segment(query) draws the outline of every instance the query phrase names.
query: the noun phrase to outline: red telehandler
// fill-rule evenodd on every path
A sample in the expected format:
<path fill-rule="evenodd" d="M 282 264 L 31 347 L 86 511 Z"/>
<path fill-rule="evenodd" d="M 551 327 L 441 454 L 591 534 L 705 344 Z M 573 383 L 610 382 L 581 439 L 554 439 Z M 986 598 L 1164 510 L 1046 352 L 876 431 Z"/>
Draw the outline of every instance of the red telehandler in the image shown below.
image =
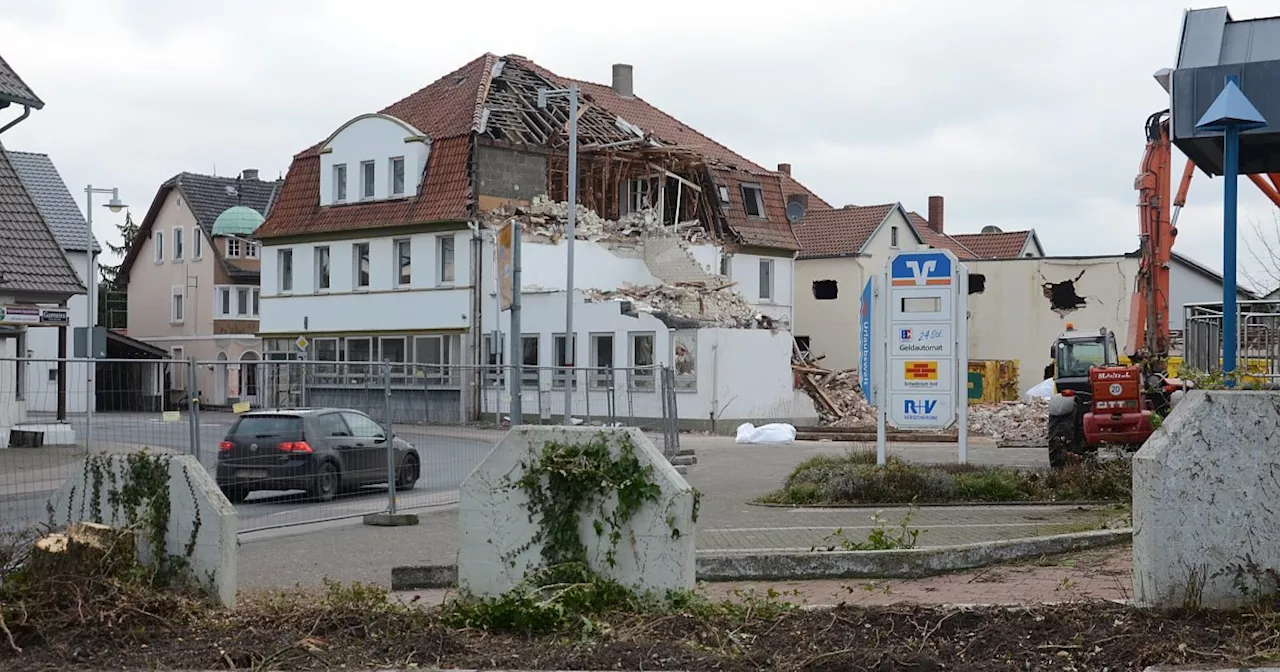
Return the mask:
<path fill-rule="evenodd" d="M 1195 167 L 1188 159 L 1175 196 L 1170 200 L 1172 152 L 1167 109 L 1149 116 L 1145 126 L 1147 142 L 1140 169 L 1134 185 L 1139 194 L 1140 228 L 1140 267 L 1130 305 L 1129 328 L 1125 350 L 1131 364 L 1120 364 L 1114 333 L 1104 327 L 1092 332 L 1076 331 L 1071 323 L 1052 345 L 1050 372 L 1058 391 L 1049 401 L 1048 433 L 1050 462 L 1054 468 L 1064 465 L 1067 454 L 1080 454 L 1104 444 L 1142 444 L 1154 430 L 1151 415 L 1166 413 L 1186 385 L 1166 375 L 1170 346 L 1169 305 L 1169 271 L 1178 215 L 1185 202 Z M 1280 174 L 1246 176 L 1280 208 Z"/>

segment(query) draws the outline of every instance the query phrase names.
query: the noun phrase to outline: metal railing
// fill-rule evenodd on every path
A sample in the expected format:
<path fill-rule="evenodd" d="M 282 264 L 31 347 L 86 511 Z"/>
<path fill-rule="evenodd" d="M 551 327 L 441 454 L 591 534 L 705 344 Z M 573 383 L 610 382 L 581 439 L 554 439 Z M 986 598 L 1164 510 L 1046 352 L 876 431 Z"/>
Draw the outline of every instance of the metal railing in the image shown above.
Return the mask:
<path fill-rule="evenodd" d="M 1280 301 L 1268 300 L 1243 300 L 1238 302 L 1237 309 L 1239 369 L 1246 375 L 1269 382 L 1280 382 Z M 1223 341 L 1223 305 L 1219 303 L 1197 303 L 1184 305 L 1183 355 L 1185 368 L 1202 372 L 1213 373 L 1222 371 Z"/>
<path fill-rule="evenodd" d="M 0 473 L 0 528 L 30 526 L 43 520 L 46 501 L 89 452 L 147 451 L 194 455 L 216 479 L 221 461 L 224 491 L 238 500 L 242 532 L 454 503 L 460 483 L 502 438 L 510 422 L 512 397 L 506 383 L 517 374 L 513 367 L 283 360 L 223 361 L 95 359 L 94 414 L 86 415 L 86 360 L 0 359 Z M 674 377 L 670 369 L 581 369 L 521 367 L 524 424 L 562 424 L 565 385 L 570 385 L 573 424 L 600 426 L 635 426 L 658 435 L 669 459 L 680 449 Z M 271 409 L 290 411 L 305 408 L 347 409 L 355 413 L 331 424 L 348 427 L 319 439 L 339 446 L 373 438 L 370 422 L 377 425 L 389 440 L 352 448 L 349 463 L 341 459 L 343 492 L 317 503 L 319 481 L 283 481 L 255 465 L 234 464 L 219 446 L 232 435 L 245 411 Z M 2 448 L 11 444 L 39 446 L 33 450 Z M 411 469 L 404 465 L 408 454 L 416 456 Z M 392 447 L 405 441 L 408 450 Z"/>

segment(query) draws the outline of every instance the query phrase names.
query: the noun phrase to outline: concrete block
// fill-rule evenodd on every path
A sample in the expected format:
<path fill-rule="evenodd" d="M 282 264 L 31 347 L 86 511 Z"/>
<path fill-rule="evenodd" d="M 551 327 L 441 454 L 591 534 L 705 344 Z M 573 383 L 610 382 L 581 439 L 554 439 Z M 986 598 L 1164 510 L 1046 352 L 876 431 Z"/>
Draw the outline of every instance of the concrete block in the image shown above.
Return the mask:
<path fill-rule="evenodd" d="M 21 430 L 39 432 L 43 433 L 43 446 L 67 446 L 76 445 L 76 434 L 72 426 L 66 423 L 51 423 L 45 424 L 23 423 L 14 426 L 11 430 Z"/>
<path fill-rule="evenodd" d="M 1275 590 L 1267 573 L 1280 570 L 1280 455 L 1275 437 L 1280 435 L 1280 393 L 1263 391 L 1195 391 L 1190 392 L 1133 458 L 1133 579 L 1135 603 L 1152 607 L 1177 607 L 1189 603 L 1214 608 L 1238 607 L 1250 598 L 1239 588 L 1241 579 L 1249 589 Z"/>
<path fill-rule="evenodd" d="M 594 526 L 596 515 L 583 512 L 577 533 L 587 551 L 587 565 L 599 574 L 639 590 L 693 590 L 695 583 L 694 491 L 649 438 L 636 428 L 543 427 L 522 426 L 513 428 L 461 485 L 459 508 L 460 544 L 458 560 L 460 589 L 480 596 L 500 595 L 515 586 L 532 570 L 543 567 L 542 542 L 536 538 L 541 521 L 530 513 L 528 496 L 513 483 L 523 477 L 526 462 L 537 459 L 548 441 L 583 446 L 603 439 L 617 457 L 628 442 L 641 464 L 652 466 L 652 478 L 661 490 L 656 502 L 645 503 L 622 527 L 613 567 L 605 559 L 611 547 L 608 524 L 600 534 Z M 616 495 L 603 502 L 607 513 L 617 506 Z"/>
<path fill-rule="evenodd" d="M 380 512 L 365 515 L 362 520 L 364 525 L 388 527 L 412 526 L 420 524 L 419 518 L 416 514 L 406 513 L 398 513 Z"/>
<path fill-rule="evenodd" d="M 157 562 L 149 529 L 152 493 L 167 490 L 168 507 L 160 507 L 157 522 L 164 526 L 163 553 L 186 561 L 189 578 L 229 608 L 235 605 L 237 582 L 237 517 L 235 509 L 222 493 L 205 468 L 193 456 L 133 453 L 120 455 L 98 454 L 86 457 L 81 468 L 71 473 L 47 502 L 48 524 L 59 529 L 78 522 L 94 522 L 117 528 L 136 528 L 139 538 L 140 561 L 153 567 Z M 151 486 L 145 473 L 159 474 L 160 485 Z M 132 508 L 128 502 L 136 497 L 140 504 Z"/>

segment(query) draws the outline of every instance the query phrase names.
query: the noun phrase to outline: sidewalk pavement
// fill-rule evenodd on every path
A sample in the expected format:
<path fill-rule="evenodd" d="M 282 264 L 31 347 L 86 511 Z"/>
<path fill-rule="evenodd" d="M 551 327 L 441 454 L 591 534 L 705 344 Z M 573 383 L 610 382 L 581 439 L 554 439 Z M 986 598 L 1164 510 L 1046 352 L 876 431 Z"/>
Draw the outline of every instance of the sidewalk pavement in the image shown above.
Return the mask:
<path fill-rule="evenodd" d="M 1100 600 L 1128 601 L 1132 593 L 1132 548 L 1125 546 L 1045 558 L 920 579 L 896 580 L 826 580 L 704 583 L 698 587 L 699 592 L 713 600 L 741 600 L 771 589 L 781 593 L 779 599 L 803 606 L 838 605 L 883 606 L 905 604 L 928 606 L 951 605 L 1023 605 Z M 449 590 L 395 592 L 393 598 L 426 606 L 438 606 L 453 595 Z"/>
<path fill-rule="evenodd" d="M 804 442 L 789 446 L 738 446 L 731 437 L 683 436 L 685 446 L 694 448 L 700 462 L 686 476 L 703 494 L 697 537 L 699 550 L 805 549 L 824 544 L 824 537 L 841 526 L 851 541 L 866 539 L 875 509 L 793 509 L 753 506 L 746 502 L 779 486 L 795 464 L 814 454 L 841 453 L 854 445 L 838 442 Z M 422 519 L 419 526 L 392 528 L 367 527 L 357 524 L 337 524 L 242 536 L 239 576 L 242 589 L 275 589 L 298 584 L 316 586 L 326 579 L 389 585 L 392 566 L 456 563 L 458 540 L 456 507 L 418 511 Z M 923 507 L 916 510 L 909 527 L 921 530 L 919 545 L 946 545 L 1097 529 L 1106 519 L 1108 512 L 1075 506 L 1011 506 Z M 1026 467 L 1048 467 L 1044 449 L 997 448 L 990 443 L 971 446 L 971 462 Z M 891 446 L 892 453 L 913 461 L 932 462 L 954 458 L 955 445 L 906 444 Z M 882 516 L 890 527 L 900 522 L 908 508 L 884 508 Z"/>

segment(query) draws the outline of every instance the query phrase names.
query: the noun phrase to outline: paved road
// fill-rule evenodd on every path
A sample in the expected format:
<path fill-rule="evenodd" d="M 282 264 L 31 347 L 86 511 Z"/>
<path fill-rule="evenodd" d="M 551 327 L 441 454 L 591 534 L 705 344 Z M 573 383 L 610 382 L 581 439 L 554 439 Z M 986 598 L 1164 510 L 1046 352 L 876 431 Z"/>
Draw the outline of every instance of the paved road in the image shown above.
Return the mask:
<path fill-rule="evenodd" d="M 81 457 L 77 451 L 65 447 L 16 452 L 0 451 L 0 527 L 28 525 L 45 519 L 45 501 Z M 429 434 L 429 427 L 396 426 L 396 434 L 416 446 L 423 460 L 423 473 L 414 490 L 398 494 L 397 507 L 408 509 L 445 504 L 455 500 L 457 486 L 493 446 L 488 437 L 444 436 Z M 387 488 L 374 486 L 323 504 L 309 501 L 299 492 L 257 492 L 238 508 L 242 530 L 354 516 L 387 509 Z M 132 450 L 143 448 L 188 453 L 191 445 L 191 427 L 184 415 L 179 423 L 166 423 L 154 414 L 113 414 L 94 415 L 92 439 L 95 449 Z M 217 446 L 236 417 L 228 413 L 204 413 L 199 426 L 200 461 L 212 473 L 217 457 Z M 70 419 L 79 441 L 84 440 L 85 418 L 80 416 Z"/>

